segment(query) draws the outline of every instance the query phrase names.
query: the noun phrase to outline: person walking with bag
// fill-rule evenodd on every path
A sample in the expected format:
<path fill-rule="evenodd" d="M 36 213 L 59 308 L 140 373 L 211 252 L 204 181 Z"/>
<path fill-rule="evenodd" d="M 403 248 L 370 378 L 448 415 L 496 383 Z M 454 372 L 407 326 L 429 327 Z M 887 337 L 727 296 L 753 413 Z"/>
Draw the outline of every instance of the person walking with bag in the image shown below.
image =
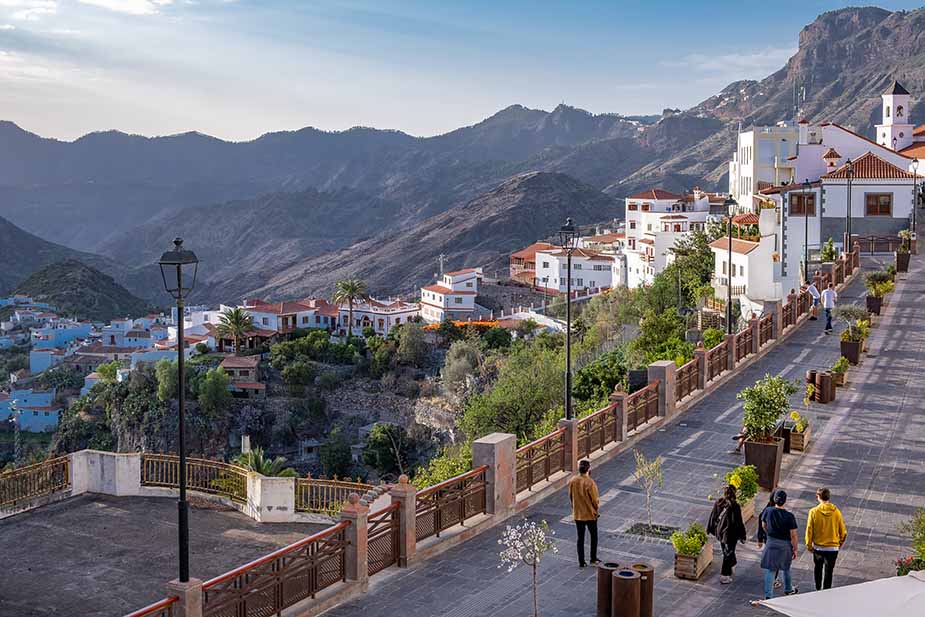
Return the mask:
<path fill-rule="evenodd" d="M 817 591 L 831 588 L 833 571 L 841 547 L 846 540 L 847 530 L 841 513 L 837 507 L 830 502 L 831 494 L 829 488 L 820 488 L 815 492 L 819 504 L 810 510 L 805 535 L 806 549 L 813 553 L 815 587 Z"/>
<path fill-rule="evenodd" d="M 592 565 L 599 563 L 597 555 L 597 520 L 599 516 L 599 497 L 597 485 L 590 477 L 590 461 L 582 460 L 579 464 L 579 475 L 570 479 L 568 487 L 569 497 L 577 530 L 577 549 L 579 561 L 579 567 L 583 568 L 587 566 L 584 556 L 584 547 L 585 529 L 590 533 L 590 561 Z"/>
<path fill-rule="evenodd" d="M 774 507 L 765 509 L 761 516 L 760 524 L 767 535 L 767 542 L 762 553 L 761 566 L 764 571 L 764 599 L 771 599 L 773 595 L 773 585 L 775 578 L 775 572 L 779 571 L 783 578 L 785 595 L 792 595 L 798 593 L 798 589 L 792 584 L 790 568 L 798 553 L 797 524 L 795 516 L 784 508 L 788 497 L 784 490 L 778 488 L 773 494 Z M 753 606 L 759 606 L 762 600 L 753 600 L 749 603 Z"/>
<path fill-rule="evenodd" d="M 737 562 L 735 552 L 737 542 L 745 543 L 747 539 L 747 531 L 742 518 L 741 509 L 736 499 L 736 490 L 734 486 L 728 484 L 724 490 L 724 495 L 715 502 L 708 521 L 707 528 L 708 534 L 713 535 L 720 543 L 723 556 L 720 579 L 720 584 L 730 584 L 733 580 L 733 570 Z"/>
<path fill-rule="evenodd" d="M 833 283 L 829 283 L 827 288 L 821 293 L 821 301 L 826 317 L 825 333 L 829 334 L 833 331 L 832 320 L 832 312 L 835 308 L 838 296 Z"/>

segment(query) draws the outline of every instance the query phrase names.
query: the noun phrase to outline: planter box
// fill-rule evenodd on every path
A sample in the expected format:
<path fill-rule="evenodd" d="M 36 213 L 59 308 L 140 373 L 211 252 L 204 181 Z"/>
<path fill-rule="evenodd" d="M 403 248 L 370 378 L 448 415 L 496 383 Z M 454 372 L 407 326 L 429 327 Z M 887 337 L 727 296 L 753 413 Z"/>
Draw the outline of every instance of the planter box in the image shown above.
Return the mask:
<path fill-rule="evenodd" d="M 758 475 L 758 484 L 766 490 L 770 491 L 776 488 L 780 479 L 780 470 L 783 453 L 784 439 L 777 438 L 772 442 L 768 443 L 751 441 L 745 441 L 745 463 L 756 467 Z"/>
<path fill-rule="evenodd" d="M 677 578 L 689 580 L 698 580 L 713 560 L 713 541 L 709 539 L 702 549 L 699 555 L 695 556 L 690 556 L 675 554 L 674 567 L 674 573 Z"/>
<path fill-rule="evenodd" d="M 880 315 L 881 307 L 883 302 L 883 298 L 869 295 L 866 295 L 866 308 L 869 313 L 876 315 Z"/>
<path fill-rule="evenodd" d="M 908 272 L 908 270 L 910 259 L 910 253 L 906 252 L 901 253 L 896 251 L 895 255 L 896 267 L 897 272 Z"/>
<path fill-rule="evenodd" d="M 809 443 L 812 425 L 810 423 L 802 433 L 794 432 L 791 433 L 791 449 L 797 451 L 805 451 Z"/>
<path fill-rule="evenodd" d="M 846 381 L 846 373 L 842 373 L 832 372 L 832 376 L 836 386 L 844 387 Z"/>
<path fill-rule="evenodd" d="M 740 505 L 743 523 L 748 523 L 749 520 L 755 516 L 756 510 L 756 503 L 754 498 L 744 505 Z"/>
<path fill-rule="evenodd" d="M 840 344 L 841 355 L 845 357 L 849 362 L 851 364 L 855 365 L 859 364 L 862 346 L 862 342 L 841 341 Z"/>

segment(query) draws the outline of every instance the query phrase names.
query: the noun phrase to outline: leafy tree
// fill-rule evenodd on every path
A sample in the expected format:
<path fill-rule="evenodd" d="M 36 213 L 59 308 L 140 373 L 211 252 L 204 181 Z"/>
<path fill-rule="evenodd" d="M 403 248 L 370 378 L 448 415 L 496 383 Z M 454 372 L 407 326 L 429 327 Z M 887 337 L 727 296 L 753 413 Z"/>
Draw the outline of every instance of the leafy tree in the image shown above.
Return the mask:
<path fill-rule="evenodd" d="M 593 401 L 598 402 L 607 400 L 618 384 L 626 385 L 626 374 L 627 369 L 625 354 L 623 347 L 619 347 L 614 350 L 600 355 L 596 360 L 585 366 L 575 373 L 572 392 L 575 398 L 582 401 Z"/>
<path fill-rule="evenodd" d="M 75 370 L 62 366 L 53 368 L 42 373 L 37 380 L 38 384 L 45 389 L 57 388 L 64 389 L 69 389 L 80 388 L 84 381 L 82 376 Z"/>
<path fill-rule="evenodd" d="M 121 367 L 121 363 L 117 360 L 113 360 L 112 362 L 100 364 L 95 371 L 99 377 L 101 382 L 106 383 L 112 383 L 116 382 L 118 371 Z"/>
<path fill-rule="evenodd" d="M 423 328 L 420 324 L 413 323 L 406 324 L 402 327 L 397 350 L 397 359 L 400 363 L 417 367 L 423 366 L 427 353 L 427 345 Z"/>
<path fill-rule="evenodd" d="M 227 409 L 231 401 L 232 396 L 229 391 L 230 379 L 223 369 L 218 367 L 209 370 L 197 380 L 197 400 L 204 415 L 208 418 L 216 418 Z"/>
<path fill-rule="evenodd" d="M 313 383 L 315 375 L 315 371 L 312 365 L 304 361 L 297 361 L 285 367 L 282 371 L 282 377 L 285 383 L 289 386 L 291 391 L 303 394 L 305 387 Z"/>
<path fill-rule="evenodd" d="M 161 358 L 155 365 L 155 370 L 157 385 L 157 397 L 159 401 L 164 402 L 177 398 L 178 386 L 177 376 L 178 368 L 178 362 Z"/>
<path fill-rule="evenodd" d="M 703 331 L 703 343 L 705 349 L 711 349 L 715 347 L 725 340 L 725 334 L 721 329 L 711 327 Z"/>
<path fill-rule="evenodd" d="M 482 341 L 487 349 L 503 349 L 509 347 L 512 341 L 512 336 L 509 330 L 496 326 L 487 330 L 482 336 Z"/>
<path fill-rule="evenodd" d="M 539 328 L 539 324 L 534 319 L 526 319 L 522 320 L 519 320 L 515 327 L 515 331 L 520 338 L 526 338 L 530 336 Z"/>
<path fill-rule="evenodd" d="M 209 353 L 210 349 L 207 344 L 201 342 L 196 344 L 195 351 L 200 355 L 204 355 Z"/>
<path fill-rule="evenodd" d="M 320 459 L 325 475 L 332 476 L 346 477 L 350 475 L 353 465 L 350 445 L 343 434 L 340 427 L 335 427 L 329 432 L 327 441 L 320 447 Z"/>
<path fill-rule="evenodd" d="M 743 422 L 744 431 L 748 440 L 761 441 L 769 441 L 777 422 L 790 408 L 789 397 L 798 391 L 798 382 L 791 381 L 779 376 L 773 376 L 766 374 L 764 378 L 756 381 L 754 385 L 745 388 L 737 394 L 737 398 L 744 401 L 743 407 L 744 411 Z"/>
<path fill-rule="evenodd" d="M 640 335 L 631 343 L 630 350 L 634 355 L 642 357 L 649 363 L 659 360 L 672 360 L 682 364 L 693 357 L 693 345 L 684 341 L 684 322 L 674 311 L 656 312 L 648 309 L 640 323 Z"/>
<path fill-rule="evenodd" d="M 405 430 L 399 426 L 387 423 L 377 423 L 370 432 L 363 454 L 364 463 L 374 468 L 381 474 L 405 474 L 405 465 L 408 458 L 410 446 L 409 440 Z"/>
<path fill-rule="evenodd" d="M 664 484 L 664 474 L 662 468 L 662 456 L 657 456 L 653 459 L 649 459 L 640 451 L 634 449 L 634 456 L 636 465 L 634 473 L 634 478 L 644 493 L 646 499 L 645 504 L 647 515 L 647 522 L 649 529 L 653 529 L 651 500 L 656 491 L 662 488 Z"/>
<path fill-rule="evenodd" d="M 456 393 L 460 393 L 464 388 L 469 377 L 476 375 L 483 361 L 483 357 L 479 348 L 473 341 L 465 340 L 458 340 L 451 345 L 447 353 L 441 376 L 447 388 Z"/>
<path fill-rule="evenodd" d="M 253 330 L 253 320 L 250 314 L 241 308 L 236 307 L 227 310 L 220 315 L 217 330 L 220 335 L 224 338 L 231 338 L 234 342 L 236 355 L 241 353 L 241 346 L 240 342 L 245 336 L 249 332 Z"/>
<path fill-rule="evenodd" d="M 368 325 L 363 328 L 362 333 L 364 338 L 368 339 L 372 337 L 377 336 L 375 329 L 371 326 Z"/>
<path fill-rule="evenodd" d="M 441 322 L 437 329 L 437 333 L 444 346 L 449 346 L 454 342 L 465 338 L 464 330 L 457 325 L 453 320 L 446 319 Z"/>
<path fill-rule="evenodd" d="M 235 464 L 267 477 L 297 477 L 298 473 L 292 467 L 285 467 L 286 457 L 278 456 L 272 459 L 266 456 L 263 449 L 259 447 L 255 447 L 250 451 L 243 453 L 234 460 Z"/>
<path fill-rule="evenodd" d="M 321 374 L 318 378 L 318 384 L 321 389 L 328 391 L 332 391 L 337 388 L 340 380 L 338 376 L 335 372 L 330 371 Z"/>
<path fill-rule="evenodd" d="M 434 458 L 424 467 L 418 467 L 411 483 L 419 489 L 435 485 L 470 470 L 472 466 L 472 459 L 471 442 L 460 446 L 447 448 L 438 456 Z"/>
<path fill-rule="evenodd" d="M 370 368 L 370 371 L 373 376 L 378 378 L 383 376 L 391 368 L 392 363 L 397 351 L 397 344 L 393 341 L 387 340 L 383 340 L 373 352 Z"/>
<path fill-rule="evenodd" d="M 334 293 L 332 297 L 332 302 L 339 306 L 346 303 L 348 306 L 348 318 L 349 322 L 347 330 L 347 341 L 350 342 L 354 325 L 353 314 L 354 304 L 359 301 L 368 300 L 369 296 L 366 283 L 360 279 L 356 278 L 348 278 L 337 282 Z"/>

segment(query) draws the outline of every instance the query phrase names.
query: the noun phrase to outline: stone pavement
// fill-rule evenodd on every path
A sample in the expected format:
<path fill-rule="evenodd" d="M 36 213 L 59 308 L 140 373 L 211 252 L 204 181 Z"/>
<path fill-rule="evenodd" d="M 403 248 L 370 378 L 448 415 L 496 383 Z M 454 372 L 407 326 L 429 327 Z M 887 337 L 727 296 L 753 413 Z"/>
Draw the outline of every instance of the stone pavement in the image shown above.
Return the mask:
<path fill-rule="evenodd" d="M 909 552 L 896 527 L 925 502 L 925 382 L 921 368 L 925 362 L 925 316 L 915 305 L 925 299 L 925 269 L 922 258 L 913 261 L 911 274 L 899 284 L 870 341 L 870 354 L 849 372 L 849 386 L 840 390 L 835 404 L 816 405 L 807 413 L 813 425 L 812 443 L 805 454 L 785 455 L 782 485 L 791 496 L 788 505 L 800 521 L 801 552 L 794 566 L 794 582 L 804 591 L 812 591 L 812 561 L 802 545 L 803 528 L 817 485 L 829 486 L 846 519 L 850 535 L 836 567 L 835 586 L 891 575 L 893 559 Z M 838 335 L 825 336 L 822 319 L 806 324 L 739 377 L 696 404 L 676 422 L 642 441 L 639 447 L 649 456 L 663 455 L 666 484 L 654 500 L 654 523 L 685 527 L 692 519 L 705 523 L 711 505 L 707 498 L 720 485 L 717 478 L 743 459 L 729 453 L 741 421 L 742 406 L 736 399 L 737 390 L 770 372 L 801 380 L 808 368 L 827 368 L 840 356 Z M 383 616 L 497 617 L 533 614 L 528 569 L 506 570 L 497 567 L 501 525 L 438 556 L 405 569 L 392 569 L 372 579 L 369 592 L 325 613 L 328 617 Z M 673 550 L 670 543 L 627 535 L 623 532 L 635 522 L 645 521 L 644 498 L 633 482 L 633 453 L 627 452 L 591 471 L 601 492 L 600 558 L 624 564 L 645 561 L 656 567 L 656 614 L 662 617 L 757 615 L 772 614 L 768 609 L 748 607 L 747 601 L 761 595 L 761 573 L 752 520 L 749 544 L 739 549 L 735 583 L 719 586 L 719 553 L 700 582 L 681 581 L 672 576 Z M 555 531 L 558 554 L 548 556 L 541 565 L 540 611 L 545 617 L 595 614 L 595 570 L 578 568 L 568 498 L 564 490 L 523 512 L 530 520 L 547 520 Z M 841 302 L 863 301 L 864 288 L 860 276 L 842 295 Z M 801 392 L 793 397 L 794 408 L 802 409 Z"/>

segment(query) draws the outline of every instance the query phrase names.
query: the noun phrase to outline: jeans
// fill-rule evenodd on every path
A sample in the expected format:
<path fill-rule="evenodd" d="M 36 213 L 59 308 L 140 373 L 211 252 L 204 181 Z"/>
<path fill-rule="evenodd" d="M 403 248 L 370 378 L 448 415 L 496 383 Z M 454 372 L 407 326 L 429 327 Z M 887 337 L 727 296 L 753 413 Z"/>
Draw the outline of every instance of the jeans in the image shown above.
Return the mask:
<path fill-rule="evenodd" d="M 832 308 L 825 308 L 826 323 L 825 328 L 827 330 L 833 330 L 832 323 Z"/>
<path fill-rule="evenodd" d="M 575 521 L 577 529 L 577 551 L 580 564 L 585 564 L 584 553 L 585 528 L 590 532 L 590 557 L 591 561 L 597 561 L 597 520 L 591 521 Z"/>
<path fill-rule="evenodd" d="M 834 568 L 838 555 L 838 551 L 817 551 L 813 552 L 814 569 L 815 589 L 818 591 L 822 589 L 830 589 L 832 584 L 832 577 Z"/>
<path fill-rule="evenodd" d="M 773 584 L 777 573 L 773 570 L 764 570 L 764 594 L 766 599 L 769 599 L 773 597 Z M 785 593 L 790 593 L 793 589 L 790 569 L 780 571 L 783 576 Z"/>
<path fill-rule="evenodd" d="M 721 569 L 721 576 L 732 576 L 734 567 L 737 563 L 735 551 L 737 540 L 733 540 L 729 543 L 721 543 L 723 557 Z"/>

